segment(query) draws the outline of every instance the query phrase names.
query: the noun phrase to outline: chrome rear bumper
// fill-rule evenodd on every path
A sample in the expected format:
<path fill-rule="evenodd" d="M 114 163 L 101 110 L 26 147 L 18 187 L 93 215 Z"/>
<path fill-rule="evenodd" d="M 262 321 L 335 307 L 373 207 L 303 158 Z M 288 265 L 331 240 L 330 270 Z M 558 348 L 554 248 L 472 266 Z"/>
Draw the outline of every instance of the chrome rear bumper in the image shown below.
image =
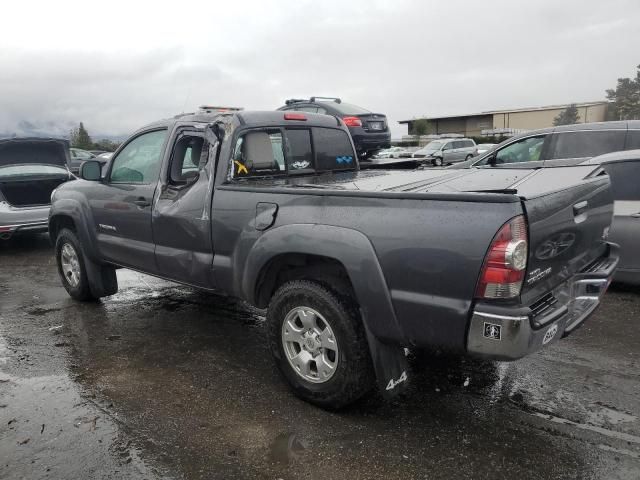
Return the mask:
<path fill-rule="evenodd" d="M 555 289 L 552 294 L 558 300 L 551 311 L 546 313 L 542 322 L 533 318 L 533 314 L 524 314 L 513 315 L 484 311 L 482 305 L 476 306 L 471 318 L 467 339 L 467 351 L 471 355 L 502 360 L 515 360 L 534 352 L 558 338 L 566 336 L 578 328 L 593 312 L 598 307 L 603 296 L 612 280 L 618 261 L 618 249 L 616 245 L 611 245 L 607 256 L 601 258 L 586 269 Z"/>

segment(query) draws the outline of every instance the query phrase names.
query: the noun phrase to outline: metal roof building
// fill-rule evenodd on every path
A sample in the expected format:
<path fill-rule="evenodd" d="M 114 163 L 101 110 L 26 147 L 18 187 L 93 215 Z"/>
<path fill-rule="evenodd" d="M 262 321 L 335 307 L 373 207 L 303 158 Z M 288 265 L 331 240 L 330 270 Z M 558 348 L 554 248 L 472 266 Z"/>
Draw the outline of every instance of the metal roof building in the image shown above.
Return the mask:
<path fill-rule="evenodd" d="M 460 134 L 466 136 L 499 135 L 511 135 L 531 130 L 553 126 L 553 121 L 556 116 L 567 108 L 571 104 L 562 104 L 537 107 L 487 111 L 468 114 L 427 117 L 421 117 L 399 121 L 400 124 L 408 124 L 408 134 L 413 134 L 413 124 L 416 120 L 425 119 L 429 121 L 432 134 Z M 579 123 L 599 122 L 606 121 L 607 101 L 596 101 L 575 104 L 578 110 Z"/>

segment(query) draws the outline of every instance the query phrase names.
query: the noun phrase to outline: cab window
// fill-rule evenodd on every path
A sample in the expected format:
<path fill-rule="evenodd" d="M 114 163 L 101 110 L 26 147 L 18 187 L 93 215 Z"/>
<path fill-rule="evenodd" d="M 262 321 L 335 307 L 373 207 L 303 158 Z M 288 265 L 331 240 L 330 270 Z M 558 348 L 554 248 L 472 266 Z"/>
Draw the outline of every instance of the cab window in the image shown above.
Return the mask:
<path fill-rule="evenodd" d="M 233 177 L 238 177 L 271 175 L 284 173 L 286 169 L 283 142 L 280 130 L 261 130 L 259 131 L 251 131 L 239 137 L 236 143 L 232 158 Z"/>
<path fill-rule="evenodd" d="M 356 168 L 356 159 L 350 139 L 345 131 L 337 129 L 323 128 L 313 128 L 313 138 L 316 155 L 316 170 L 339 170 Z"/>
<path fill-rule="evenodd" d="M 205 142 L 203 138 L 198 136 L 185 135 L 176 142 L 172 153 L 171 164 L 169 171 L 169 182 L 174 185 L 184 185 L 191 179 L 198 176 L 200 169 L 206 164 L 207 156 L 207 149 L 204 148 Z"/>
<path fill-rule="evenodd" d="M 542 149 L 544 144 L 545 138 L 544 136 L 526 138 L 511 144 L 497 151 L 495 155 L 495 165 L 538 161 L 541 159 Z"/>
<path fill-rule="evenodd" d="M 167 130 L 158 130 L 139 135 L 129 142 L 118 154 L 113 160 L 110 178 L 111 183 L 149 184 L 158 180 L 161 163 L 161 154 L 163 145 L 167 134 Z"/>

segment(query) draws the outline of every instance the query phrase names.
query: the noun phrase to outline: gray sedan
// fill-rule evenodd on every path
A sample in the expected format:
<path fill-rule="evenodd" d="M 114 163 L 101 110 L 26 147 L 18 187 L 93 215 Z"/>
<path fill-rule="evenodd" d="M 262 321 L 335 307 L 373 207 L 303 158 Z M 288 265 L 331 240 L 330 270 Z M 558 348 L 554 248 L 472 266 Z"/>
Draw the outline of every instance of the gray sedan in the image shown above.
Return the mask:
<path fill-rule="evenodd" d="M 14 233 L 47 231 L 51 194 L 58 185 L 74 178 L 68 169 L 69 153 L 69 145 L 66 140 L 47 138 L 10 138 L 0 140 L 0 240 L 9 239 Z"/>

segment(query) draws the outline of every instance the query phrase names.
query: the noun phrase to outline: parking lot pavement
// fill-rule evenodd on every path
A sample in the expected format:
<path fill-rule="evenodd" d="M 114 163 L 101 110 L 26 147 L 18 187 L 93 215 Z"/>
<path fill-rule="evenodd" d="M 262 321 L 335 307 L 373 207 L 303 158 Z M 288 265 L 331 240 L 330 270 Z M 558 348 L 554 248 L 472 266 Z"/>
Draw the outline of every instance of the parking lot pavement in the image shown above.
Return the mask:
<path fill-rule="evenodd" d="M 640 316 L 640 291 L 617 288 L 609 292 L 599 312 L 574 335 L 529 358 L 515 363 L 486 362 L 418 355 L 412 361 L 413 384 L 406 398 L 391 404 L 374 395 L 339 413 L 328 413 L 296 399 L 281 380 L 270 358 L 262 313 L 232 299 L 209 295 L 126 270 L 119 270 L 120 292 L 100 303 L 79 304 L 71 300 L 60 285 L 47 237 L 15 239 L 0 246 L 0 478 L 243 478 L 286 479 L 383 478 L 636 479 L 640 477 L 640 387 L 638 320 Z"/>

